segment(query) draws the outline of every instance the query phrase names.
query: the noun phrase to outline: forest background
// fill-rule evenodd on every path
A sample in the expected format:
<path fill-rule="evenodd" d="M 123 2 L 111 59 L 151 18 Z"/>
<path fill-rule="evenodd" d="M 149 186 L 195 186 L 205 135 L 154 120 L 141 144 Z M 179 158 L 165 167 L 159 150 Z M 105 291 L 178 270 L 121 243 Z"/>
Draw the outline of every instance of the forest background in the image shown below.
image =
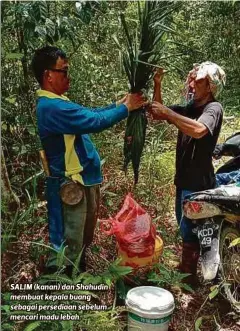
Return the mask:
<path fill-rule="evenodd" d="M 137 24 L 137 5 L 135 1 L 78 1 L 1 1 L 2 43 L 1 47 L 2 89 L 1 112 L 2 147 L 1 157 L 2 171 L 2 273 L 3 288 L 7 298 L 10 283 L 36 280 L 41 270 L 41 257 L 46 253 L 47 235 L 47 225 L 44 192 L 44 175 L 39 159 L 38 152 L 40 148 L 36 125 L 35 106 L 35 92 L 38 86 L 32 75 L 30 64 L 34 50 L 48 44 L 53 44 L 63 49 L 69 56 L 70 62 L 71 88 L 67 96 L 75 102 L 92 107 L 103 106 L 123 96 L 128 90 L 127 80 L 121 66 L 121 55 L 115 43 L 113 35 L 122 41 L 124 37 L 118 14 L 123 11 L 134 32 Z M 240 1 L 181 1 L 179 7 L 171 16 L 171 33 L 166 33 L 162 41 L 163 57 L 159 65 L 168 70 L 163 82 L 163 98 L 165 104 L 182 103 L 181 91 L 187 74 L 193 64 L 209 60 L 215 62 L 225 69 L 227 77 L 227 84 L 220 98 L 225 114 L 220 140 L 222 141 L 239 128 L 240 94 L 240 23 Z M 133 187 L 133 175 L 130 169 L 126 177 L 122 170 L 123 160 L 123 142 L 125 122 L 92 137 L 101 155 L 104 177 L 100 215 L 101 220 L 113 216 L 119 209 L 127 192 L 132 191 L 136 199 L 151 214 L 165 245 L 163 261 L 168 267 L 166 277 L 170 278 L 170 285 L 179 280 L 172 270 L 173 266 L 169 261 L 177 259 L 180 253 L 180 241 L 174 220 L 173 211 L 175 189 L 173 183 L 175 152 L 176 130 L 163 122 L 156 122 L 149 120 L 146 142 L 141 163 L 139 185 Z M 178 330 L 189 330 L 199 316 L 205 316 L 201 321 L 205 326 L 204 330 L 215 330 L 214 325 L 232 325 L 230 330 L 234 330 L 235 321 L 224 316 L 226 312 L 221 313 L 221 302 L 207 302 L 206 315 L 201 307 L 204 301 L 203 294 L 196 293 L 178 300 L 178 314 L 185 317 L 181 325 L 175 320 L 172 327 Z M 97 229 L 95 241 L 92 247 L 90 264 L 94 266 L 93 273 L 101 274 L 116 258 L 114 238 L 105 238 Z M 88 325 L 91 320 L 88 330 L 121 330 L 121 325 L 111 316 L 98 313 L 85 320 Z M 22 325 L 6 322 L 9 310 L 5 304 L 5 330 L 21 329 Z M 189 298 L 194 302 L 191 309 L 184 309 Z M 65 324 L 57 326 L 52 322 L 52 330 L 62 330 Z M 81 330 L 77 323 L 70 322 L 70 329 Z M 43 330 L 42 326 L 35 324 L 36 329 Z M 108 297 L 115 310 L 114 300 Z M 108 276 L 113 284 L 116 278 Z M 151 99 L 152 86 L 148 92 Z"/>

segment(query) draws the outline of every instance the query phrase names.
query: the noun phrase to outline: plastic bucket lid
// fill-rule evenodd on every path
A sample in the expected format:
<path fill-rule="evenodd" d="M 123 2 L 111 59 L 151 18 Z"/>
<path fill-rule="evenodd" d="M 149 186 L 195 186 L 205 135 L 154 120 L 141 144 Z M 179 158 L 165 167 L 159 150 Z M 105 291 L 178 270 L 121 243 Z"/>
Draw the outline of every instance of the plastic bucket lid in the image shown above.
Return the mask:
<path fill-rule="evenodd" d="M 127 293 L 126 304 L 130 311 L 134 312 L 140 316 L 145 317 L 153 318 L 157 318 L 170 315 L 173 311 L 175 307 L 173 295 L 168 291 L 164 289 L 158 287 L 150 286 L 141 286 L 132 289 Z"/>

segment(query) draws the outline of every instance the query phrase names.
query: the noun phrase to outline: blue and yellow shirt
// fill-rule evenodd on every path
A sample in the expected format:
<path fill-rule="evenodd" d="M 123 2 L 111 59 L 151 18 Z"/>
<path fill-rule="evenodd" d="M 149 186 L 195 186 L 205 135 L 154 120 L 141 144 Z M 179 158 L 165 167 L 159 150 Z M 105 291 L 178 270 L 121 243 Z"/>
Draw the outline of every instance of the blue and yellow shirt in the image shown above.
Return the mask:
<path fill-rule="evenodd" d="M 77 181 L 86 186 L 100 184 L 102 180 L 100 157 L 88 134 L 99 132 L 112 126 L 128 116 L 128 108 L 123 104 L 117 106 L 113 104 L 105 108 L 98 108 L 94 109 L 86 108 L 71 101 L 64 96 L 60 96 L 44 90 L 39 90 L 37 93 L 37 119 L 40 138 L 48 160 L 51 176 L 62 177 L 69 177 Z"/>

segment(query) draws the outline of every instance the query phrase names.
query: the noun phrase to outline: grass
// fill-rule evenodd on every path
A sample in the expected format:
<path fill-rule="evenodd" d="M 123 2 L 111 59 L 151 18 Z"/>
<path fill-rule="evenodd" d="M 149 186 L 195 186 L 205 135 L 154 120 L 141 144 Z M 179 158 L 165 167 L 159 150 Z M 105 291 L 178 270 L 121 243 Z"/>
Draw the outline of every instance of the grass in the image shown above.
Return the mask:
<path fill-rule="evenodd" d="M 94 138 L 104 163 L 103 167 L 104 181 L 102 188 L 102 199 L 100 213 L 100 218 L 105 219 L 116 214 L 120 208 L 126 194 L 131 191 L 138 202 L 148 211 L 157 227 L 158 232 L 164 241 L 164 252 L 162 258 L 166 267 L 173 271 L 179 259 L 180 251 L 180 241 L 174 216 L 174 203 L 175 189 L 173 184 L 176 134 L 172 127 L 161 123 L 150 123 L 147 135 L 147 141 L 141 163 L 139 184 L 135 187 L 133 183 L 133 174 L 129 171 L 126 178 L 122 170 L 123 158 L 122 152 L 124 131 L 124 122 L 112 129 L 104 132 Z M 5 250 L 3 255 L 3 292 L 6 293 L 10 283 L 22 281 L 32 281 L 38 278 L 40 270 L 39 258 L 47 252 L 39 249 L 41 245 L 47 243 L 48 237 L 46 223 L 46 207 L 42 204 L 40 208 L 36 196 L 36 186 L 31 189 L 33 195 L 28 198 L 28 203 L 24 203 L 15 221 L 8 224 L 5 219 L 3 247 Z M 52 324 L 52 330 L 64 329 L 79 330 L 81 324 L 87 326 L 89 330 L 107 330 L 111 331 L 122 330 L 124 326 L 119 319 L 121 308 L 114 306 L 114 288 L 112 288 L 108 295 L 104 295 L 101 299 L 113 306 L 111 312 L 88 313 L 84 314 L 80 324 L 76 320 L 72 328 L 72 323 Z M 98 228 L 92 248 L 92 252 L 89 252 L 89 269 L 97 276 L 104 272 L 108 263 L 112 263 L 116 257 L 116 244 L 114 238 L 104 236 Z M 185 315 L 185 330 L 190 330 L 194 317 L 198 312 L 204 299 L 202 293 L 196 293 L 185 298 L 190 298 L 195 305 L 190 306 L 188 314 L 184 309 L 183 298 L 175 292 L 177 304 L 176 316 Z M 239 128 L 239 117 L 224 120 L 220 140 L 222 141 Z M 202 312 L 202 316 L 207 316 L 206 309 L 214 313 L 220 309 L 222 304 L 212 303 L 207 303 Z M 227 322 L 233 325 L 231 320 L 220 313 L 222 324 Z M 16 326 L 5 324 L 5 329 L 16 330 Z M 203 318 L 203 325 L 211 325 L 209 318 Z M 180 276 L 173 273 L 171 279 L 178 282 Z M 179 331 L 184 329 L 175 319 L 174 324 L 178 326 Z M 11 261 L 5 258 L 12 250 Z M 35 330 L 40 330 L 48 324 L 44 323 Z M 39 245 L 30 245 L 31 240 Z M 218 317 L 216 321 L 221 322 Z M 212 329 L 205 327 L 208 331 Z M 16 238 L 11 236 L 16 234 Z M 18 330 L 23 330 L 19 326 Z M 14 240 L 15 244 L 11 245 Z"/>

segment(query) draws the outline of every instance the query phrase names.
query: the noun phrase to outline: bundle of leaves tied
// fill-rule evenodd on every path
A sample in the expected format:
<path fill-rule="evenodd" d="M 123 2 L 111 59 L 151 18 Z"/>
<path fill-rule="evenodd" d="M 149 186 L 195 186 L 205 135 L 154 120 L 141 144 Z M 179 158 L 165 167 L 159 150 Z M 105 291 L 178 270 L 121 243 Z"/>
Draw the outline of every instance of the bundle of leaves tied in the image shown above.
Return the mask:
<path fill-rule="evenodd" d="M 164 36 L 166 32 L 171 32 L 170 23 L 171 14 L 176 7 L 176 3 L 169 1 L 147 1 L 143 2 L 138 2 L 138 27 L 134 32 L 131 28 L 122 12 L 120 16 L 125 38 L 125 45 L 122 47 L 118 39 L 114 37 L 115 41 L 119 48 L 120 52 L 120 57 L 130 85 L 130 92 L 135 93 L 147 91 L 149 83 L 152 78 L 154 70 L 154 66 L 158 66 L 163 58 L 163 54 Z M 144 107 L 130 113 L 127 120 L 124 142 L 124 170 L 127 171 L 128 164 L 131 160 L 133 166 L 135 185 L 138 182 L 140 161 L 145 141 L 147 123 L 146 110 Z"/>

